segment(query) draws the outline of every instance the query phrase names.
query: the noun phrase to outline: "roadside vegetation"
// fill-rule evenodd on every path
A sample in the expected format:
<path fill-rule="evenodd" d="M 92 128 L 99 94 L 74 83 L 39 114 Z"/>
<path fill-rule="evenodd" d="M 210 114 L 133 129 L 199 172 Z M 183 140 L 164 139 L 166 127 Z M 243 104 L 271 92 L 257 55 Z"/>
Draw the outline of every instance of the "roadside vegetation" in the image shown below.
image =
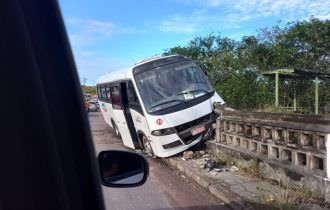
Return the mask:
<path fill-rule="evenodd" d="M 264 195 L 262 198 L 264 202 L 276 208 L 276 209 L 285 210 L 290 210 L 309 209 L 313 207 L 313 206 L 316 207 L 320 208 L 320 206 L 327 208 L 329 207 L 327 203 L 322 199 L 320 198 L 321 196 L 314 192 L 314 193 L 307 189 L 301 186 L 289 186 L 288 184 L 284 185 L 285 184 L 280 184 L 281 189 L 280 193 Z"/>
<path fill-rule="evenodd" d="M 213 33 L 203 37 L 197 37 L 192 40 L 186 45 L 180 46 L 176 46 L 167 50 L 163 55 L 178 54 L 185 55 L 197 61 L 206 71 L 210 80 L 229 106 L 234 108 L 267 111 L 275 111 L 273 107 L 274 101 L 274 78 L 265 76 L 262 73 L 284 68 L 292 68 L 310 71 L 330 74 L 330 35 L 330 20 L 311 19 L 304 21 L 291 22 L 282 27 L 278 26 L 267 28 L 259 29 L 257 35 L 245 36 L 239 41 Z M 314 85 L 313 78 L 302 79 L 304 80 L 281 79 L 280 86 L 280 106 L 293 107 L 293 89 L 295 85 L 297 92 L 297 105 L 302 113 L 309 113 L 313 111 L 314 105 Z M 320 82 L 319 91 L 320 111 L 324 113 L 324 108 L 330 101 L 330 79 L 325 79 Z"/>
<path fill-rule="evenodd" d="M 90 94 L 93 96 L 96 96 L 97 92 L 96 94 L 96 86 L 91 86 L 83 85 L 81 86 L 83 93 Z"/>

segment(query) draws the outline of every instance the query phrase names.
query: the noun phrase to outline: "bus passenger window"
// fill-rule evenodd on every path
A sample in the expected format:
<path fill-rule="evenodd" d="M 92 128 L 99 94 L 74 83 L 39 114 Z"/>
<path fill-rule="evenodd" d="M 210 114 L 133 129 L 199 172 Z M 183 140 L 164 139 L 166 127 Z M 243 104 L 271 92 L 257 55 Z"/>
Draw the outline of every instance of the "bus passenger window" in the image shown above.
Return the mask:
<path fill-rule="evenodd" d="M 101 96 L 102 100 L 106 100 L 107 99 L 105 87 L 103 86 L 101 86 L 100 90 L 101 88 Z"/>
<path fill-rule="evenodd" d="M 112 105 L 113 109 L 122 109 L 121 100 L 120 92 L 118 86 L 114 86 L 110 88 L 111 97 L 112 101 Z"/>
<path fill-rule="evenodd" d="M 108 86 L 106 86 L 106 94 L 108 101 L 112 102 L 111 101 L 110 87 Z"/>
<path fill-rule="evenodd" d="M 101 93 L 100 86 L 97 86 L 97 92 L 98 98 L 100 101 L 101 97 Z"/>
<path fill-rule="evenodd" d="M 127 92 L 128 102 L 130 103 L 139 104 L 139 101 L 136 94 L 133 84 L 130 81 L 127 85 Z"/>

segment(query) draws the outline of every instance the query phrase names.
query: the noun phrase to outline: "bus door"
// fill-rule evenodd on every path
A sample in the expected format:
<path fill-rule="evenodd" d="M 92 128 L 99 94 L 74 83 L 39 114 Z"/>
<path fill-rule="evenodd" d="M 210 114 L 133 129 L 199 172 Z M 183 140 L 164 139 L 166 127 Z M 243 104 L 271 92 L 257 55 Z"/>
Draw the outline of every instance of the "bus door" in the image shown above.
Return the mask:
<path fill-rule="evenodd" d="M 124 145 L 131 148 L 134 148 L 133 140 L 132 139 L 130 130 L 130 126 L 126 118 L 127 118 L 127 114 L 125 114 L 125 107 L 127 103 L 127 97 L 125 83 L 117 82 L 119 83 L 114 83 L 110 88 L 110 92 L 112 100 L 113 116 L 113 120 L 115 125 L 120 133 L 122 140 Z"/>
<path fill-rule="evenodd" d="M 149 133 L 148 125 L 145 118 L 142 108 L 141 104 L 137 96 L 136 91 L 131 81 L 129 81 L 127 82 L 127 86 L 128 104 L 130 113 L 134 126 L 136 130 L 137 131 L 142 132 L 145 136 L 148 132 Z"/>
<path fill-rule="evenodd" d="M 125 81 L 127 82 L 121 82 L 121 87 L 122 101 L 124 113 L 127 124 L 128 129 L 135 148 L 139 146 L 138 137 L 137 138 L 136 128 L 133 121 L 133 114 L 131 111 L 130 106 L 132 98 L 132 90 L 133 89 L 129 88 L 131 83 L 130 81 Z"/>

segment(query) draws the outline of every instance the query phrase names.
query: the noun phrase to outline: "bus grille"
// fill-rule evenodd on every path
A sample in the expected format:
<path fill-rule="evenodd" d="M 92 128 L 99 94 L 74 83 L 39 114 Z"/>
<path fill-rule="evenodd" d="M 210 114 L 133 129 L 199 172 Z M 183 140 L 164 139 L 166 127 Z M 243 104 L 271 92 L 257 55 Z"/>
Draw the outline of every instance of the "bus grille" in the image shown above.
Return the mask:
<path fill-rule="evenodd" d="M 213 113 L 211 113 L 195 120 L 189 122 L 175 127 L 176 130 L 179 136 L 185 144 L 189 144 L 198 138 L 202 135 L 204 135 L 211 126 L 212 121 L 216 119 L 216 115 Z M 206 129 L 205 132 L 195 136 L 192 135 L 189 129 L 198 125 L 208 123 L 206 122 L 210 122 L 210 123 L 206 125 Z"/>
<path fill-rule="evenodd" d="M 206 132 L 204 132 L 198 135 L 194 136 L 193 136 L 189 133 L 188 133 L 185 135 L 180 135 L 179 133 L 179 135 L 183 142 L 187 145 L 189 144 L 198 138 Z"/>
<path fill-rule="evenodd" d="M 181 141 L 179 140 L 172 142 L 168 144 L 162 145 L 164 149 L 168 149 L 182 145 Z"/>
<path fill-rule="evenodd" d="M 179 133 L 188 129 L 197 125 L 201 124 L 210 120 L 211 120 L 211 114 L 207 114 L 209 115 L 206 115 L 202 117 L 186 123 L 179 125 L 175 127 L 176 131 Z"/>

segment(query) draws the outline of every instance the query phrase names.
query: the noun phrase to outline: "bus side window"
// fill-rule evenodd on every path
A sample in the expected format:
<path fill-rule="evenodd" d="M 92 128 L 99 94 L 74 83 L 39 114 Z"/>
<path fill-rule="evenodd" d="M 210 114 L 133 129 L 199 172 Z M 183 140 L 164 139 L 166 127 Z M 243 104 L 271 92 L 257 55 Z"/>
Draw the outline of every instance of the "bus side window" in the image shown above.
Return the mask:
<path fill-rule="evenodd" d="M 118 109 L 122 110 L 121 99 L 120 90 L 119 92 L 119 87 L 117 86 L 112 86 L 114 87 L 110 87 L 110 93 L 112 101 L 112 105 L 113 109 Z"/>
<path fill-rule="evenodd" d="M 100 101 L 101 97 L 100 86 L 98 84 L 97 87 L 97 92 L 98 98 Z"/>
<path fill-rule="evenodd" d="M 142 115 L 144 115 L 142 109 L 141 105 L 138 98 L 134 87 L 131 81 L 130 80 L 127 84 L 127 93 L 129 108 L 136 111 Z"/>
<path fill-rule="evenodd" d="M 133 85 L 132 82 L 128 82 L 127 85 L 127 90 L 128 102 L 131 103 L 135 104 L 139 104 L 139 100 L 138 99 Z"/>
<path fill-rule="evenodd" d="M 107 98 L 106 93 L 105 86 L 102 86 L 100 87 L 101 91 L 101 96 L 102 100 L 106 100 Z"/>
<path fill-rule="evenodd" d="M 106 85 L 106 93 L 107 99 L 110 103 L 111 101 L 111 97 L 110 90 L 110 86 L 108 85 Z"/>

